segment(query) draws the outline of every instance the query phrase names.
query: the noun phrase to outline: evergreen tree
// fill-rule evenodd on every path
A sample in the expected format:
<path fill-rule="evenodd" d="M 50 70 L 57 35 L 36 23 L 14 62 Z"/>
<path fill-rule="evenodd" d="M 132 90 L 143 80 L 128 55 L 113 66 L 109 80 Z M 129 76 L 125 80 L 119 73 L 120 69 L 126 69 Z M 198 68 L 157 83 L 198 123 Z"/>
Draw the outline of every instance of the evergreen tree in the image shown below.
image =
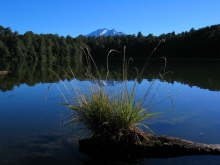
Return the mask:
<path fill-rule="evenodd" d="M 140 38 L 144 37 L 144 35 L 140 32 L 138 32 L 137 37 Z"/>
<path fill-rule="evenodd" d="M 8 49 L 2 41 L 0 39 L 0 58 L 5 58 L 9 57 L 10 54 Z"/>

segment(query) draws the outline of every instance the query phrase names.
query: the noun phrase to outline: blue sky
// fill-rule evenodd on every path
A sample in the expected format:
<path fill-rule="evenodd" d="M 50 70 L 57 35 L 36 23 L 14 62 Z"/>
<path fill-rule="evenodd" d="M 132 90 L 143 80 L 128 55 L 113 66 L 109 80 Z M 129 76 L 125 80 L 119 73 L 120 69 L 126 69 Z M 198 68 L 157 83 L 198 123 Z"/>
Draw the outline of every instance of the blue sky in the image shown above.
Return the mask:
<path fill-rule="evenodd" d="M 183 31 L 190 30 L 192 27 L 197 28 L 215 24 L 220 24 L 220 0 L 1 0 L 0 11 L 0 25 L 10 27 L 20 33 L 23 33 L 30 30 L 36 33 L 55 33 L 61 35 L 68 35 L 77 36 L 80 34 L 87 34 L 99 28 L 114 28 L 118 31 L 121 31 L 128 34 L 135 34 L 139 31 L 143 32 L 146 35 L 150 33 L 157 35 L 174 31 L 178 33 Z"/>

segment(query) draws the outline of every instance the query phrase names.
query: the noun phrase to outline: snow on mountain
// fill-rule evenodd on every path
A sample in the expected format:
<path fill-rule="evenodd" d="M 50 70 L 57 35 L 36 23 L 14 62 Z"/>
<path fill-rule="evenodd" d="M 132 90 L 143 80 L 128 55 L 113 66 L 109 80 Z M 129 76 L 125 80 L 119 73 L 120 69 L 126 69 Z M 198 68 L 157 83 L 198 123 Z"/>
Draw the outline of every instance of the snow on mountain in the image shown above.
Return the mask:
<path fill-rule="evenodd" d="M 85 36 L 92 37 L 107 36 L 115 36 L 126 35 L 124 33 L 116 31 L 115 29 L 110 30 L 105 28 L 101 29 L 99 29 L 95 31 L 90 33 L 91 34 L 89 34 Z"/>

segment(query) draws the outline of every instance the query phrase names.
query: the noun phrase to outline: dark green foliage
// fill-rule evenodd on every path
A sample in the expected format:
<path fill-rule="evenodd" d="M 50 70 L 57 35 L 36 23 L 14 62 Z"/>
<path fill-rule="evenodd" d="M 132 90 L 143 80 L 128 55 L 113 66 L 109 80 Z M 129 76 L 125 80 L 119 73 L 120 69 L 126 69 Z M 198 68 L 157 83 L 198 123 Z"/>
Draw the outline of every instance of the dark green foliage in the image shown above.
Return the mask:
<path fill-rule="evenodd" d="M 1 60 L 8 59 L 15 61 L 19 59 L 33 61 L 39 61 L 50 64 L 56 61 L 57 64 L 66 65 L 71 63 L 85 60 L 81 57 L 82 51 L 81 53 L 82 48 L 88 48 L 93 56 L 94 60 L 104 62 L 106 61 L 106 55 L 110 49 L 114 49 L 123 52 L 124 46 L 126 46 L 126 55 L 133 58 L 135 61 L 142 60 L 146 60 L 146 57 L 150 55 L 153 49 L 161 42 L 161 43 L 157 50 L 154 54 L 153 58 L 167 57 L 168 58 L 220 58 L 220 49 L 219 45 L 220 41 L 220 25 L 214 25 L 212 26 L 203 28 L 196 30 L 192 29 L 188 32 L 177 34 L 174 32 L 157 36 L 151 34 L 144 36 L 140 31 L 137 36 L 133 35 L 109 37 L 86 37 L 81 35 L 76 38 L 69 36 L 65 37 L 61 37 L 57 35 L 49 34 L 35 34 L 30 31 L 22 35 L 21 35 L 16 32 L 11 31 L 11 29 L 0 26 L 0 56 Z M 122 59 L 123 53 L 116 53 L 110 56 L 111 61 Z"/>
<path fill-rule="evenodd" d="M 142 33 L 140 32 L 138 32 L 137 37 L 140 38 L 144 37 Z"/>
<path fill-rule="evenodd" d="M 0 55 L 1 59 L 3 57 L 9 57 L 10 54 L 8 48 L 5 46 L 4 41 L 3 43 L 0 39 Z"/>
<path fill-rule="evenodd" d="M 0 27 L 0 57 L 2 61 L 16 61 L 20 60 L 35 61 L 39 61 L 42 63 L 46 63 L 50 65 L 53 63 L 58 64 L 67 65 L 65 64 L 70 63 L 75 52 L 79 52 L 79 47 L 75 46 L 78 45 L 75 41 L 75 39 L 70 37 L 60 37 L 57 35 L 48 34 L 44 35 L 41 34 L 39 35 L 29 31 L 22 35 L 20 35 L 16 32 L 12 32 L 9 28 L 5 28 L 1 26 Z"/>

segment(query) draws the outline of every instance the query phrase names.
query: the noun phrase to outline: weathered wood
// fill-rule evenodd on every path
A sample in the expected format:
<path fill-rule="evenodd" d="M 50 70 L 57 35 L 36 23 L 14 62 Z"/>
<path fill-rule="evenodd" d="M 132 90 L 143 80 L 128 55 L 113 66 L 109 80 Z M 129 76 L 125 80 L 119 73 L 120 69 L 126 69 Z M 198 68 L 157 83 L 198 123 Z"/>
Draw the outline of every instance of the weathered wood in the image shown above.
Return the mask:
<path fill-rule="evenodd" d="M 85 152 L 89 154 L 107 154 L 124 156 L 128 155 L 138 157 L 171 157 L 189 155 L 205 155 L 203 154 L 212 155 L 220 155 L 220 145 L 216 144 L 206 144 L 198 143 L 187 140 L 176 138 L 175 137 L 161 136 L 149 134 L 145 134 L 140 136 L 144 136 L 144 140 L 142 140 L 142 142 L 138 144 L 122 142 L 118 142 L 113 140 L 108 140 L 100 138 L 91 138 L 80 140 L 79 143 L 80 151 Z"/>
<path fill-rule="evenodd" d="M 6 75 L 10 72 L 6 71 L 0 71 L 0 76 L 2 75 Z"/>

